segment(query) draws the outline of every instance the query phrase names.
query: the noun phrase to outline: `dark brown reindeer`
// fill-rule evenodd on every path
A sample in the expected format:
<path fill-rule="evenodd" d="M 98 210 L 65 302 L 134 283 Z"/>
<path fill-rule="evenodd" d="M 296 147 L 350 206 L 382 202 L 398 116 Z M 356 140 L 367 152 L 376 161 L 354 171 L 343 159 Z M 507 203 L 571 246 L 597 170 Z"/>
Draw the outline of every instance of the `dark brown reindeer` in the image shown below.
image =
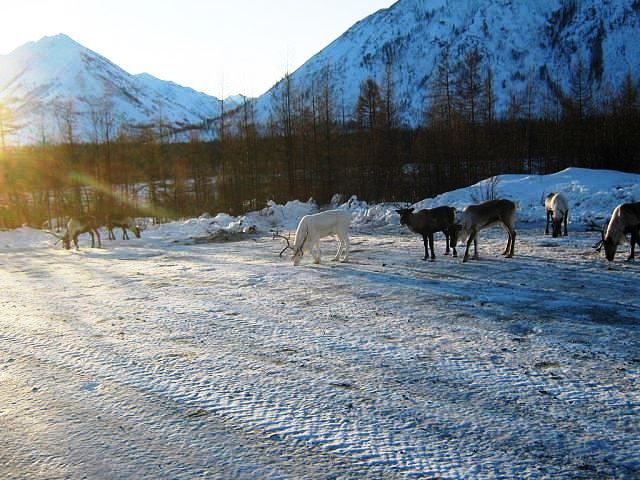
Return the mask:
<path fill-rule="evenodd" d="M 640 202 L 634 203 L 626 203 L 618 205 L 613 211 L 611 218 L 606 229 L 602 231 L 602 240 L 601 245 L 596 249 L 600 250 L 603 245 L 605 250 L 605 255 L 608 261 L 613 261 L 619 244 L 623 243 L 627 234 L 631 234 L 630 245 L 631 243 L 631 252 L 626 261 L 632 261 L 635 257 L 635 244 L 640 245 Z"/>
<path fill-rule="evenodd" d="M 87 215 L 83 216 L 73 217 L 67 222 L 66 230 L 61 238 L 65 249 L 70 249 L 71 242 L 72 240 L 77 250 L 79 250 L 78 242 L 77 240 L 79 235 L 83 233 L 89 233 L 91 236 L 91 247 L 94 248 L 95 246 L 94 232 L 98 242 L 98 247 L 101 247 L 101 239 L 97 227 L 97 223 L 95 217 Z"/>
<path fill-rule="evenodd" d="M 549 225 L 551 222 L 552 228 L 552 236 L 555 238 L 559 237 L 562 233 L 562 225 L 564 222 L 564 236 L 567 236 L 567 227 L 569 207 L 567 199 L 560 193 L 552 192 L 547 195 L 544 200 L 544 204 L 546 213 L 546 218 L 545 235 L 549 235 Z"/>
<path fill-rule="evenodd" d="M 132 218 L 128 217 L 116 217 L 114 218 L 108 218 L 107 221 L 106 226 L 108 233 L 108 240 L 115 240 L 115 235 L 113 231 L 114 228 L 122 228 L 122 240 L 129 239 L 127 229 L 132 231 L 137 239 L 141 237 L 141 229 L 135 222 Z"/>
<path fill-rule="evenodd" d="M 401 225 L 405 225 L 413 232 L 422 235 L 425 249 L 423 260 L 429 259 L 429 248 L 431 254 L 430 258 L 431 262 L 435 260 L 434 245 L 434 233 L 439 232 L 444 232 L 446 243 L 445 255 L 448 255 L 450 251 L 450 244 L 453 250 L 453 256 L 456 257 L 457 253 L 455 243 L 450 243 L 451 232 L 450 229 L 454 225 L 455 217 L 455 211 L 454 207 L 443 206 L 430 209 L 424 209 L 414 213 L 414 208 L 407 208 L 397 209 L 396 211 L 400 216 L 400 221 Z"/>
<path fill-rule="evenodd" d="M 515 223 L 516 207 L 515 203 L 509 200 L 503 199 L 496 199 L 473 205 L 469 205 L 463 210 L 460 222 L 451 229 L 452 233 L 452 243 L 455 245 L 459 239 L 466 240 L 466 247 L 463 262 L 467 262 L 469 258 L 469 251 L 471 243 L 474 242 L 474 252 L 473 259 L 478 259 L 477 238 L 478 232 L 484 229 L 497 224 L 502 226 L 508 235 L 508 239 L 506 247 L 502 254 L 509 258 L 513 258 L 516 233 L 514 227 Z"/>

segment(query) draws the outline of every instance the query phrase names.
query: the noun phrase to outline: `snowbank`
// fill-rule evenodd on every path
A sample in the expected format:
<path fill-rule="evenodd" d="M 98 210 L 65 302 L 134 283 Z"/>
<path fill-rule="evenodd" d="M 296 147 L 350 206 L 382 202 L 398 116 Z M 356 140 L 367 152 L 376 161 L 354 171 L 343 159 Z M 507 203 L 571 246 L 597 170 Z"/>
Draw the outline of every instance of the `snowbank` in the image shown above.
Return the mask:
<path fill-rule="evenodd" d="M 568 168 L 557 173 L 546 175 L 501 175 L 497 177 L 496 193 L 498 197 L 512 199 L 518 206 L 518 221 L 527 223 L 543 221 L 545 216 L 542 200 L 543 196 L 551 192 L 561 192 L 567 197 L 570 207 L 569 221 L 578 224 L 593 221 L 601 224 L 609 217 L 613 209 L 621 203 L 640 201 L 640 175 L 608 170 L 595 170 L 579 168 Z M 445 193 L 432 198 L 423 200 L 414 205 L 417 208 L 431 208 L 442 205 L 449 205 L 461 210 L 466 205 L 478 201 L 492 179 L 486 179 L 472 186 Z"/>
<path fill-rule="evenodd" d="M 614 208 L 620 203 L 640 201 L 640 175 L 608 170 L 594 170 L 579 168 L 569 168 L 557 173 L 546 175 L 499 175 L 494 182 L 496 196 L 516 201 L 518 208 L 517 222 L 522 223 L 541 223 L 546 219 L 542 202 L 543 196 L 553 191 L 562 192 L 570 202 L 569 222 L 575 224 L 585 224 L 592 222 L 603 225 Z M 236 217 L 222 212 L 213 217 L 207 214 L 195 218 L 149 227 L 144 234 L 145 238 L 171 240 L 202 237 L 220 231 L 231 233 L 245 232 L 253 226 L 258 234 L 268 234 L 271 230 L 294 231 L 301 217 L 318 211 L 319 207 L 312 198 L 305 202 L 294 200 L 281 205 L 269 200 L 265 208 Z M 399 224 L 399 217 L 394 210 L 401 205 L 392 203 L 370 204 L 353 196 L 344 203 L 339 196 L 335 196 L 330 207 L 350 212 L 352 216 L 352 227 L 361 230 L 369 228 L 396 228 Z M 481 201 L 493 179 L 486 179 L 473 185 L 422 200 L 413 205 L 417 209 L 449 205 L 461 211 L 466 205 Z M 7 246 L 34 245 L 49 246 L 54 239 L 50 235 L 34 229 L 22 228 L 11 232 L 0 232 L 0 245 Z"/>
<path fill-rule="evenodd" d="M 497 197 L 512 199 L 518 206 L 518 223 L 539 223 L 544 221 L 545 214 L 541 198 L 551 192 L 561 192 L 568 198 L 570 206 L 569 222 L 575 224 L 586 224 L 592 222 L 603 225 L 614 208 L 620 203 L 640 201 L 640 175 L 608 170 L 595 170 L 580 168 L 568 168 L 557 173 L 546 175 L 525 175 L 507 174 L 498 176 L 494 182 Z M 158 233 L 166 237 L 195 237 L 205 235 L 217 230 L 237 232 L 254 225 L 258 233 L 267 233 L 272 230 L 294 231 L 301 217 L 318 211 L 319 207 L 312 198 L 305 202 L 294 200 L 281 205 L 270 200 L 264 209 L 236 217 L 221 213 L 214 217 L 204 216 L 182 222 L 175 222 L 158 227 Z M 352 216 L 352 227 L 358 229 L 392 227 L 399 225 L 399 218 L 395 211 L 399 204 L 390 203 L 370 204 L 353 196 L 341 204 L 340 197 L 336 195 L 330 207 L 350 212 Z M 486 179 L 473 185 L 419 201 L 413 206 L 417 209 L 449 205 L 461 211 L 465 206 L 482 200 L 493 179 Z"/>

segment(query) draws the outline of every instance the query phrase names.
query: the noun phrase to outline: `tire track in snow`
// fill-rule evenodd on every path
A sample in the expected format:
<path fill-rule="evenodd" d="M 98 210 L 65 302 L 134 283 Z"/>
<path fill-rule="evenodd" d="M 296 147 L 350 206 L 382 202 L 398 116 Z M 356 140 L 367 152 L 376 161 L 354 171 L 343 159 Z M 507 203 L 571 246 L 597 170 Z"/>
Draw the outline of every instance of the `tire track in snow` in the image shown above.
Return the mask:
<path fill-rule="evenodd" d="M 563 428 L 578 420 L 578 427 L 566 428 L 572 437 L 586 439 L 597 430 L 611 432 L 622 456 L 638 444 L 631 429 L 626 445 L 606 415 L 600 422 L 588 421 L 590 401 L 583 401 L 578 412 L 566 412 L 558 399 L 546 394 L 533 397 L 528 393 L 541 385 L 552 393 L 571 395 L 538 371 L 531 381 L 506 361 L 522 362 L 517 353 L 502 353 L 504 360 L 494 358 L 513 335 L 501 335 L 477 347 L 464 342 L 481 334 L 486 325 L 473 327 L 469 319 L 478 308 L 463 297 L 456 300 L 455 310 L 467 311 L 461 322 L 451 312 L 451 289 L 416 277 L 405 281 L 399 276 L 387 278 L 390 294 L 378 293 L 376 284 L 385 278 L 364 273 L 355 281 L 345 281 L 344 273 L 351 265 L 313 267 L 276 274 L 270 271 L 268 257 L 254 258 L 254 249 L 236 244 L 233 254 L 216 256 L 215 262 L 227 276 L 227 289 L 217 288 L 215 302 L 193 301 L 215 286 L 198 287 L 208 275 L 197 263 L 183 276 L 175 276 L 175 266 L 161 269 L 134 261 L 133 271 L 144 266 L 161 278 L 148 283 L 144 278 L 126 285 L 142 298 L 155 299 L 148 307 L 147 322 L 158 321 L 158 326 L 133 324 L 124 341 L 84 346 L 80 354 L 73 345 L 83 344 L 83 337 L 60 339 L 60 344 L 39 339 L 37 351 L 43 361 L 52 356 L 45 350 L 52 347 L 56 364 L 74 370 L 103 372 L 107 383 L 129 378 L 126 387 L 217 418 L 259 439 L 270 434 L 277 453 L 297 445 L 306 446 L 297 454 L 334 458 L 346 463 L 341 472 L 416 475 L 428 474 L 456 478 L 509 475 L 530 471 L 569 479 L 580 470 L 584 450 L 581 445 L 566 445 L 554 422 L 560 421 Z M 394 307 L 403 305 L 397 297 L 408 292 L 440 293 L 443 298 L 428 311 L 429 302 L 421 302 L 410 312 L 416 319 L 408 326 L 393 316 Z M 625 473 L 616 456 L 613 466 L 598 460 L 596 473 Z M 544 354 L 550 347 L 533 334 L 526 347 Z M 585 390 L 584 371 L 570 377 L 572 390 Z M 418 332 L 434 345 L 430 350 L 409 340 Z M 599 385 L 594 385 L 587 394 L 572 399 L 597 398 Z M 309 292 L 312 277 L 320 278 L 325 286 Z M 220 350 L 210 351 L 197 341 L 203 338 Z M 20 346 L 20 335 L 5 337 L 9 344 Z M 517 431 L 532 431 L 531 437 L 518 438 Z M 186 279 L 183 288 L 171 286 L 179 278 Z M 167 356 L 163 349 L 170 347 L 176 356 Z M 271 292 L 266 300 L 258 287 Z M 484 471 L 473 471 L 473 467 L 483 463 Z M 106 272 L 113 268 L 96 264 Z M 236 265 L 232 275 L 226 266 Z M 333 300 L 322 304 L 323 296 Z"/>
<path fill-rule="evenodd" d="M 119 349 L 103 349 L 96 345 L 83 348 L 63 348 L 47 342 L 21 342 L 19 337 L 13 338 L 3 335 L 1 339 L 3 356 L 10 356 L 13 370 L 18 364 L 36 364 L 38 371 L 59 376 L 66 383 L 75 385 L 75 390 L 63 392 L 65 403 L 72 403 L 68 416 L 64 418 L 66 436 L 69 430 L 73 432 L 72 438 L 67 441 L 75 446 L 83 446 L 88 459 L 73 455 L 78 471 L 96 478 L 111 478 L 111 472 L 120 478 L 158 478 L 192 478 L 205 471 L 222 473 L 229 478 L 298 478 L 306 476 L 320 479 L 325 473 L 338 478 L 345 473 L 367 475 L 377 471 L 364 465 L 351 464 L 329 453 L 315 452 L 309 445 L 281 441 L 272 425 L 256 425 L 255 414 L 261 410 L 260 401 L 243 395 L 228 385 L 220 392 L 212 392 L 210 380 L 195 381 L 177 373 L 170 364 L 152 370 L 135 361 L 122 359 Z M 124 471 L 115 470 L 99 471 L 106 465 L 91 466 L 95 455 L 88 452 L 86 446 L 104 450 L 125 463 Z M 83 422 L 72 421 L 79 429 L 70 428 L 69 417 L 82 417 L 97 416 L 102 426 L 101 432 L 106 438 L 96 442 L 94 430 L 82 430 Z M 177 461 L 185 455 L 184 443 L 202 454 L 210 443 L 230 447 L 213 459 L 202 459 L 190 454 L 188 459 Z M 99 400 L 84 412 L 82 397 L 87 397 L 86 388 L 98 390 Z M 40 458 L 42 472 L 50 471 L 63 454 Z M 28 456 L 22 463 L 13 465 L 19 479 L 28 470 L 33 458 Z M 51 393 L 43 402 L 42 410 L 56 409 L 58 394 Z M 237 397 L 244 402 L 252 401 L 252 409 L 248 410 L 242 406 Z M 198 420 L 196 429 L 188 424 L 190 418 Z M 146 468 L 147 461 L 152 467 L 155 460 L 162 468 Z M 30 415 L 38 416 L 30 406 Z M 18 415 L 13 410 L 4 415 Z M 82 382 L 77 376 L 91 380 Z M 15 432 L 22 437 L 25 431 Z M 55 445 L 55 441 L 49 440 L 48 444 Z M 246 475 L 237 474 L 245 469 Z M 19 347 L 10 351 L 7 347 Z"/>

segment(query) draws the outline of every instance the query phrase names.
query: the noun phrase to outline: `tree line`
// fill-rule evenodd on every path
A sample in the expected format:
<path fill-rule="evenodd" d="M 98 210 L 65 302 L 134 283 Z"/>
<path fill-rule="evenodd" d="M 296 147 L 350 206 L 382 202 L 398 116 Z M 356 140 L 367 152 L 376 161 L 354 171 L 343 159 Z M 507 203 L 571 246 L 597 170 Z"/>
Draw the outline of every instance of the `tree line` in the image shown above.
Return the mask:
<path fill-rule="evenodd" d="M 92 113 L 94 137 L 91 141 L 78 140 L 72 103 L 60 104 L 58 117 L 62 140 L 54 143 L 43 140 L 35 145 L 13 148 L 4 143 L 11 128 L 11 113 L 5 105 L 0 110 L 0 227 L 11 228 L 25 223 L 36 226 L 72 215 L 91 213 L 103 222 L 109 214 L 153 217 L 156 221 L 222 211 L 235 214 L 260 208 L 269 200 L 280 202 L 313 197 L 318 203 L 327 203 L 334 194 L 354 195 L 371 202 L 392 201 L 411 202 L 503 173 L 549 173 L 571 166 L 640 172 L 640 111 L 638 80 L 628 73 L 619 86 L 596 98 L 590 90 L 589 67 L 578 61 L 572 70 L 570 87 L 565 91 L 543 67 L 536 74 L 547 81 L 543 91 L 537 91 L 532 77 L 524 92 L 512 94 L 506 112 L 497 115 L 493 73 L 476 48 L 451 65 L 446 54 L 428 86 L 423 118 L 418 127 L 402 126 L 393 79 L 393 54 L 387 57 L 381 80 L 363 78 L 352 110 L 346 112 L 344 99 L 337 94 L 328 66 L 312 85 L 297 85 L 287 73 L 274 90 L 268 121 L 258 123 L 255 99 L 247 99 L 232 111 L 220 103 L 220 116 L 207 124 L 215 132 L 215 140 L 207 140 L 201 131 L 191 130 L 189 140 L 169 141 L 171 129 L 160 120 L 137 128 L 119 126 L 107 103 Z"/>

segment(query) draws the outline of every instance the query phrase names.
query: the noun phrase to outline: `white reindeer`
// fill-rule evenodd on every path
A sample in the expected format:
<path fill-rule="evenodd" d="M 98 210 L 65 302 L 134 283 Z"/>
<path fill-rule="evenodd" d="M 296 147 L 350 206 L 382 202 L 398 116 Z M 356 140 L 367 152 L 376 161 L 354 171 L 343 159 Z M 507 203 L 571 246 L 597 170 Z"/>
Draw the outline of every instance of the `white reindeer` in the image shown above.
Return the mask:
<path fill-rule="evenodd" d="M 562 225 L 564 222 L 564 236 L 567 236 L 567 225 L 569 206 L 566 198 L 561 193 L 552 192 L 545 197 L 544 202 L 546 217 L 545 235 L 549 235 L 549 226 L 550 220 L 552 225 L 552 236 L 555 238 L 561 235 L 562 231 Z"/>
<path fill-rule="evenodd" d="M 339 242 L 339 246 L 336 254 L 333 260 L 339 260 L 343 262 L 347 260 L 349 253 L 349 240 L 348 231 L 351 220 L 351 215 L 347 212 L 336 210 L 329 210 L 315 214 L 303 216 L 298 225 L 295 236 L 293 260 L 294 265 L 298 265 L 305 251 L 311 253 L 316 264 L 320 263 L 320 239 L 332 235 L 337 235 Z M 344 258 L 340 259 L 342 253 Z"/>

